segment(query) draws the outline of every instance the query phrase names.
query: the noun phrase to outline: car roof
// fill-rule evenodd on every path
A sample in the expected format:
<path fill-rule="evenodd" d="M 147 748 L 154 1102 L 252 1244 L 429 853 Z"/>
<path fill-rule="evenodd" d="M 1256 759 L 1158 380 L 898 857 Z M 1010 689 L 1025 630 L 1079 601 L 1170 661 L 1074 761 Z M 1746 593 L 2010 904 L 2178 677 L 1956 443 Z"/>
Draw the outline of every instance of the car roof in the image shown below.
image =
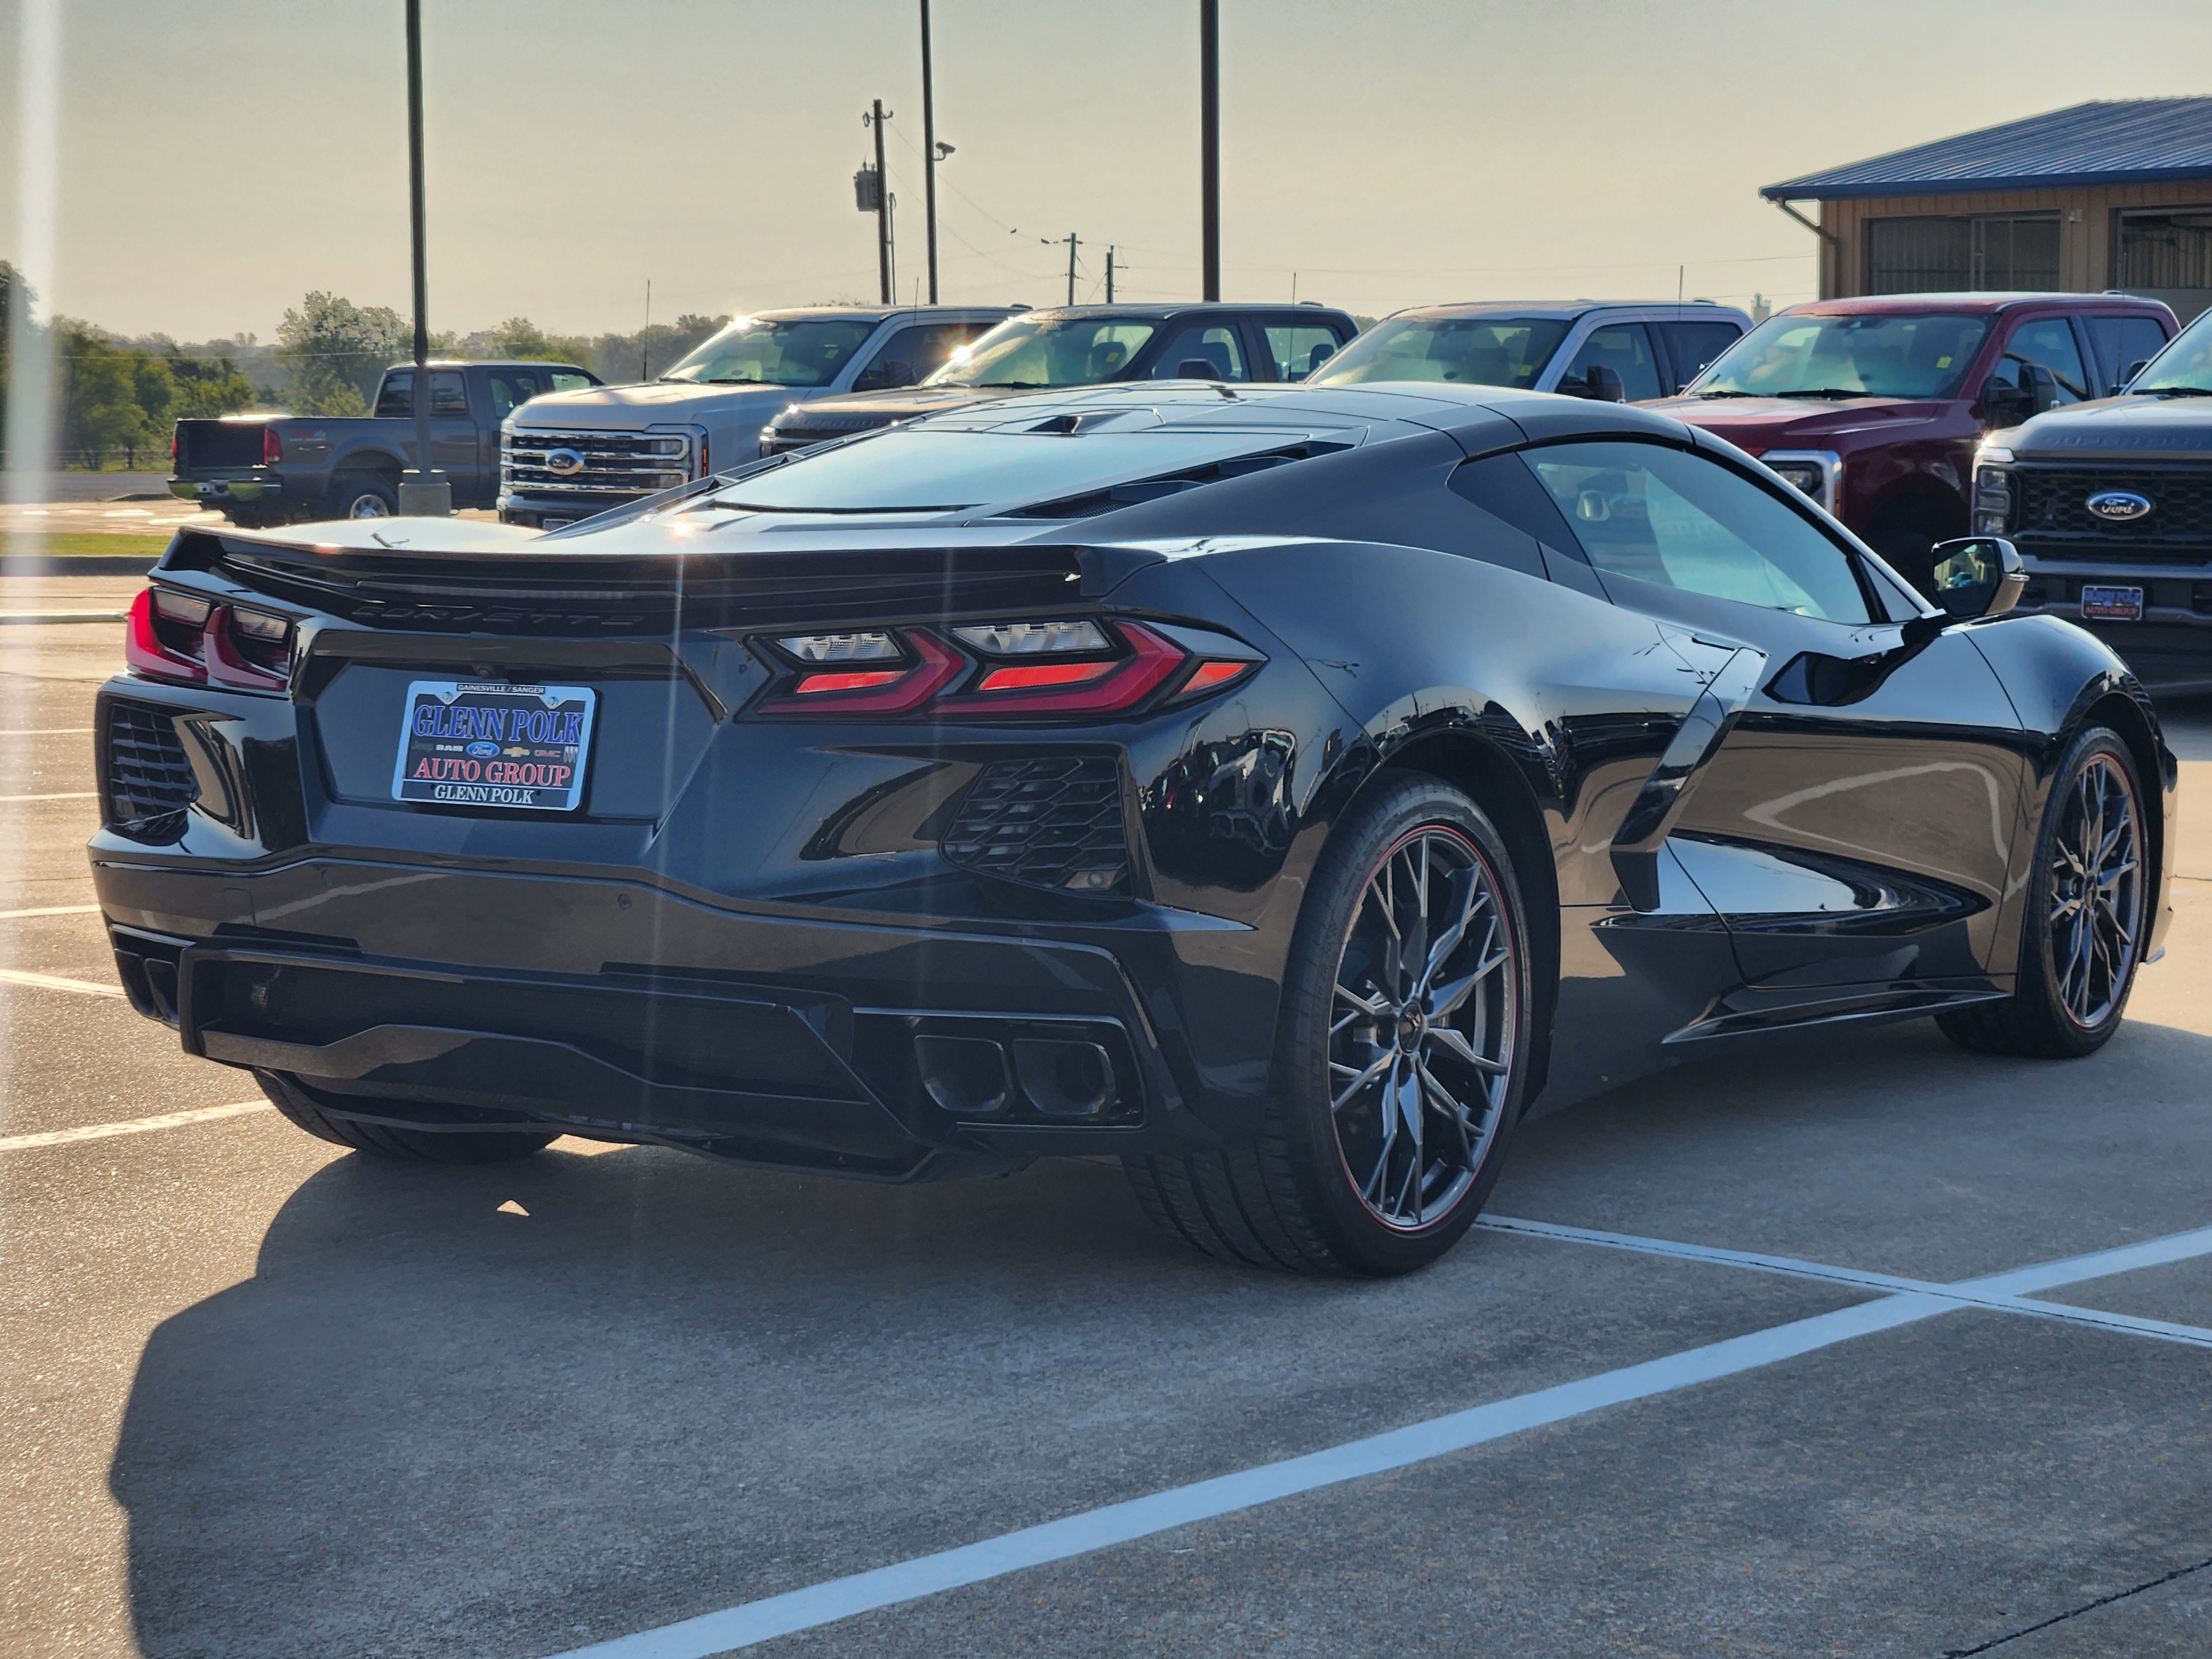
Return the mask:
<path fill-rule="evenodd" d="M 1685 321 L 1718 315 L 1748 321 L 1748 315 L 1737 307 L 1723 306 L 1709 300 L 1609 300 L 1577 299 L 1565 301 L 1504 301 L 1430 303 L 1406 308 L 1391 314 L 1391 320 L 1406 318 L 1450 318 L 1494 315 L 1571 320 L 1593 312 L 1621 309 L 1677 311 Z"/>
<path fill-rule="evenodd" d="M 1778 314 L 1853 315 L 1857 314 L 1928 314 L 1931 313 L 1971 315 L 1992 315 L 2023 305 L 2137 308 L 2154 316 L 2165 309 L 2161 302 L 2135 295 L 2051 291 L 1958 291 L 1838 298 L 1804 302 Z"/>
<path fill-rule="evenodd" d="M 433 370 L 462 370 L 472 368 L 582 368 L 581 365 L 562 359 L 465 359 L 431 358 L 427 366 Z M 391 363 L 386 370 L 412 370 L 415 366 L 411 360 Z"/>
<path fill-rule="evenodd" d="M 1306 302 L 1289 303 L 1201 301 L 1079 305 L 1036 308 L 1022 314 L 1032 319 L 1080 319 L 1121 317 L 1146 319 L 1162 319 L 1191 313 L 1273 314 L 1292 313 L 1318 316 L 1346 316 L 1340 308 Z"/>

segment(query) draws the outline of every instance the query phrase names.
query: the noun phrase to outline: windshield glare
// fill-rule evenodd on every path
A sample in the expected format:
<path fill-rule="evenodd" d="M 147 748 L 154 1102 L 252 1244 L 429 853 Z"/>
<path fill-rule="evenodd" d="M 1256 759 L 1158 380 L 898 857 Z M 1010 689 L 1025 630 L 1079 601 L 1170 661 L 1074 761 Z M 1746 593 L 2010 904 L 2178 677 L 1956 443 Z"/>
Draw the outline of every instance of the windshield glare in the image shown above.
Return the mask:
<path fill-rule="evenodd" d="M 878 325 L 875 319 L 819 319 L 783 321 L 742 317 L 696 348 L 660 379 L 704 384 L 754 383 L 799 387 L 819 387 L 831 383 Z"/>
<path fill-rule="evenodd" d="M 1054 387 L 1093 385 L 1121 378 L 1156 331 L 1155 323 L 1133 318 L 1066 319 L 1018 317 L 1002 321 L 969 346 L 956 350 L 950 361 L 922 383 L 928 386 Z"/>
<path fill-rule="evenodd" d="M 1954 397 L 1989 328 L 1987 318 L 1956 315 L 1842 315 L 1787 314 L 1770 319 L 1722 355 L 1689 389 L 1693 396 L 1729 392 L 1770 397 L 1832 392 L 1894 398 L 1937 399 Z"/>
<path fill-rule="evenodd" d="M 1565 332 L 1567 325 L 1558 319 L 1517 318 L 1409 318 L 1387 320 L 1357 338 L 1308 378 L 1308 384 L 1326 385 L 1373 381 L 1422 381 L 1486 385 L 1531 389 Z"/>
<path fill-rule="evenodd" d="M 2127 389 L 2134 393 L 2167 391 L 2212 391 L 2212 312 L 2207 312 L 2196 319 L 2168 344 Z"/>

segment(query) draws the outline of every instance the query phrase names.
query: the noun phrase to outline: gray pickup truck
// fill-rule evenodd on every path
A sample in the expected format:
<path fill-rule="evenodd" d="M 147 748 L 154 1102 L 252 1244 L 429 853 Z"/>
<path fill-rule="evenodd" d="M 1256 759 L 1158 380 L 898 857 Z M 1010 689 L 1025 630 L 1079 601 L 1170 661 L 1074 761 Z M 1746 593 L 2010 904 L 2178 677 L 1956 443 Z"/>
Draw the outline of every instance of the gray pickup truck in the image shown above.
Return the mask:
<path fill-rule="evenodd" d="M 179 421 L 174 428 L 171 494 L 222 511 L 240 526 L 259 526 L 313 520 L 386 517 L 396 511 L 400 473 L 416 465 L 412 365 L 387 368 L 368 416 L 252 416 Z M 556 362 L 434 362 L 430 365 L 432 466 L 447 473 L 456 507 L 491 507 L 500 493 L 501 425 L 514 410 L 535 397 L 596 387 L 599 378 L 575 366 Z"/>

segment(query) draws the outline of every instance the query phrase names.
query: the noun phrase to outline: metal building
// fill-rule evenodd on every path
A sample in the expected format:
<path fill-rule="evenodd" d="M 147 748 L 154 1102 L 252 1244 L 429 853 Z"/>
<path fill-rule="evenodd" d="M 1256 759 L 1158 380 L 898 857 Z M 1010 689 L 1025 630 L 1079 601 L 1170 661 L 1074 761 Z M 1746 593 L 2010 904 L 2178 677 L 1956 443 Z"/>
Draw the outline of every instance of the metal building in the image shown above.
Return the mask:
<path fill-rule="evenodd" d="M 1945 290 L 2124 290 L 2166 301 L 2185 322 L 2212 304 L 2212 96 L 2089 102 L 1944 139 L 1764 187 L 1760 191 L 1822 238 L 1820 289 L 1822 297 Z M 1791 204 L 1817 203 L 1817 222 Z"/>

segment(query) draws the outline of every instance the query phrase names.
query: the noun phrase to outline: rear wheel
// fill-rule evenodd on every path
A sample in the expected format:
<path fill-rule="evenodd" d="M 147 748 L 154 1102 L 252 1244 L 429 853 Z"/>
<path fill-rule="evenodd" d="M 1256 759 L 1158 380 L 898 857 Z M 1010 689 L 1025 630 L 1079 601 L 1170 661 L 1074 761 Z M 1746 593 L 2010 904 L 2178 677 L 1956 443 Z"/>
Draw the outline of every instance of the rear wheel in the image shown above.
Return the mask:
<path fill-rule="evenodd" d="M 1383 1276 L 1413 1271 L 1440 1256 L 1470 1227 L 1496 1178 L 1524 1091 L 1531 1001 L 1527 927 L 1510 855 L 1491 821 L 1468 796 L 1433 779 L 1407 775 L 1384 785 L 1341 824 L 1311 878 L 1287 969 L 1272 1096 L 1260 1137 L 1250 1147 L 1127 1161 L 1139 1200 L 1159 1224 L 1208 1253 L 1261 1265 Z"/>
<path fill-rule="evenodd" d="M 540 1151 L 558 1135 L 556 1131 L 422 1131 L 367 1123 L 325 1113 L 295 1076 L 256 1071 L 256 1079 L 278 1112 L 297 1127 L 325 1141 L 392 1160 L 446 1164 L 489 1164 L 518 1159 Z"/>
<path fill-rule="evenodd" d="M 347 519 L 380 519 L 392 516 L 397 511 L 397 491 L 393 484 L 381 476 L 371 474 L 340 474 L 331 487 L 331 517 Z"/>
<path fill-rule="evenodd" d="M 2039 835 L 2023 924 L 2023 938 L 2014 994 L 2003 1000 L 1976 1005 L 1938 1016 L 1938 1025 L 1952 1040 L 1976 1051 L 2052 1058 L 2083 1057 L 2104 1045 L 2120 1024 L 2146 938 L 2148 839 L 2135 763 L 2124 740 L 2109 727 L 2092 726 L 2074 740 L 2055 779 Z"/>

